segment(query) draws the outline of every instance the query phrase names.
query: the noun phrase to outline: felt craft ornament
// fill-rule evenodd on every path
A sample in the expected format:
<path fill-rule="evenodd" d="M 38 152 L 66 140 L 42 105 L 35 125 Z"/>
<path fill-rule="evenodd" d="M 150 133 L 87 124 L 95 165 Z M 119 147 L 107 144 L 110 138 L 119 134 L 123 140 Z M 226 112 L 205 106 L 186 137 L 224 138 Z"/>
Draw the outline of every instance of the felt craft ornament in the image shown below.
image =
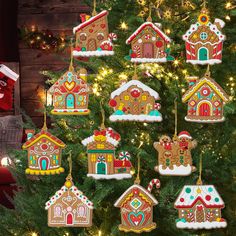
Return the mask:
<path fill-rule="evenodd" d="M 203 229 L 226 228 L 227 224 L 226 220 L 221 217 L 221 209 L 224 208 L 224 203 L 216 189 L 213 185 L 204 185 L 201 180 L 201 158 L 200 160 L 200 173 L 197 185 L 185 185 L 182 190 L 180 194 L 176 200 L 174 206 L 178 211 L 179 217 L 176 221 L 177 228 L 186 229 Z"/>
<path fill-rule="evenodd" d="M 115 112 L 108 118 L 112 121 L 128 121 L 151 122 L 158 122 L 162 121 L 162 114 L 158 111 L 161 107 L 159 103 L 155 103 L 155 99 L 156 100 L 160 99 L 159 94 L 155 91 L 137 79 L 136 70 L 135 68 L 135 74 L 132 80 L 128 82 L 123 82 L 118 89 L 111 93 L 111 98 L 109 102 L 109 106 L 113 108 Z"/>
<path fill-rule="evenodd" d="M 94 9 L 91 17 L 85 14 L 80 14 L 81 19 L 82 23 L 77 26 L 73 28 L 73 32 L 76 38 L 75 47 L 72 54 L 76 57 L 82 57 L 103 56 L 107 56 L 114 55 L 113 46 L 113 41 L 117 40 L 117 35 L 114 33 L 109 33 L 108 22 L 107 17 L 109 12 L 105 10 L 97 14 L 96 9 L 96 1 L 94 1 Z"/>
<path fill-rule="evenodd" d="M 26 174 L 35 175 L 42 175 L 59 174 L 65 171 L 61 166 L 61 157 L 62 151 L 66 146 L 62 141 L 53 135 L 47 130 L 46 121 L 46 112 L 44 112 L 44 125 L 42 129 L 38 134 L 34 135 L 34 130 L 26 130 L 27 138 L 28 140 L 23 144 L 22 149 L 28 150 L 28 167 L 25 172 Z"/>
<path fill-rule="evenodd" d="M 147 189 L 143 188 L 140 184 L 139 173 L 139 168 L 138 170 L 138 174 L 134 184 L 125 191 L 121 196 L 115 203 L 114 206 L 120 208 L 121 216 L 121 223 L 119 226 L 119 231 L 140 233 L 145 232 L 149 232 L 156 228 L 156 223 L 153 222 L 153 206 L 157 205 L 158 203 L 155 197 L 151 193 L 154 184 L 158 188 L 160 188 L 160 181 L 157 179 L 153 179 L 150 183 Z M 139 161 L 139 167 L 140 165 L 140 159 Z"/>
<path fill-rule="evenodd" d="M 91 91 L 90 87 L 87 83 L 87 73 L 86 69 L 82 68 L 80 69 L 78 75 L 75 71 L 73 65 L 73 58 L 71 55 L 71 61 L 68 72 L 66 72 L 53 84 L 49 90 L 49 92 L 52 96 L 53 103 L 54 109 L 50 112 L 55 115 L 86 115 L 90 113 L 90 110 L 88 109 L 89 95 Z"/>
<path fill-rule="evenodd" d="M 213 123 L 222 122 L 225 120 L 224 115 L 224 107 L 225 103 L 229 102 L 229 97 L 226 93 L 210 76 L 209 66 L 204 76 L 200 80 L 197 76 L 192 77 L 188 77 L 189 83 L 189 88 L 183 96 L 181 100 L 185 103 L 188 103 L 188 108 L 187 115 L 185 118 L 186 121 L 202 123 Z"/>
<path fill-rule="evenodd" d="M 161 135 L 159 142 L 154 142 L 154 147 L 158 152 L 158 165 L 154 169 L 162 175 L 185 176 L 190 175 L 196 168 L 192 164 L 191 150 L 197 146 L 196 140 L 192 140 L 191 135 L 186 131 L 182 131 L 177 135 L 177 102 L 175 99 L 175 133 L 173 139 L 166 135 Z"/>
<path fill-rule="evenodd" d="M 208 11 L 205 6 L 205 1 L 204 6 L 198 18 L 198 22 L 191 25 L 188 31 L 183 35 L 183 39 L 185 42 L 187 62 L 193 64 L 211 64 L 209 65 L 221 63 L 222 59 L 223 42 L 226 38 L 221 31 L 225 24 L 222 20 L 216 18 L 213 25 L 209 20 Z"/>
<path fill-rule="evenodd" d="M 16 82 L 19 77 L 19 75 L 14 72 L 9 68 L 6 66 L 2 64 L 0 64 L 0 109 L 7 111 L 12 109 L 13 98 L 13 94 L 12 94 L 15 82 Z"/>
<path fill-rule="evenodd" d="M 151 12 L 151 7 L 150 5 L 149 17 L 147 18 L 147 22 L 143 23 L 126 41 L 126 44 L 131 44 L 131 49 L 129 55 L 125 57 L 126 59 L 136 63 L 143 63 L 162 62 L 173 61 L 174 59 L 170 54 L 170 49 L 169 45 L 171 40 L 161 29 L 161 23 L 152 23 Z"/>
<path fill-rule="evenodd" d="M 103 108 L 102 111 L 103 121 L 100 130 L 95 130 L 93 135 L 83 140 L 82 143 L 87 148 L 88 166 L 88 172 L 87 176 L 96 179 L 116 179 L 118 180 L 126 178 L 131 178 L 132 176 L 130 172 L 132 167 L 132 163 L 130 161 L 130 154 L 126 151 L 122 151 L 119 155 L 119 159 L 116 159 L 115 152 L 118 145 L 121 139 L 119 134 L 111 128 L 105 128 L 104 121 L 105 117 Z"/>
<path fill-rule="evenodd" d="M 72 166 L 71 155 L 69 158 L 70 172 L 66 179 L 66 181 L 62 188 L 55 193 L 45 205 L 45 208 L 48 212 L 48 226 L 51 227 L 88 227 L 92 226 L 93 204 L 74 184 L 72 178 L 71 174 Z"/>

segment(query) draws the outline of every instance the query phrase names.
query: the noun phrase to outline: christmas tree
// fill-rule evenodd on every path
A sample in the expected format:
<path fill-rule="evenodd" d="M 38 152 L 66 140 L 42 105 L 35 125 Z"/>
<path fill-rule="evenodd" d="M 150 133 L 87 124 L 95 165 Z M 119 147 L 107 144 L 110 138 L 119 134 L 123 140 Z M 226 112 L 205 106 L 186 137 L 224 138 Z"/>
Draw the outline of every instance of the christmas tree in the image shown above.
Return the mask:
<path fill-rule="evenodd" d="M 1 207 L 0 224 L 0 235 L 31 235 L 35 236 L 64 235 L 126 235 L 117 229 L 121 221 L 119 209 L 115 208 L 114 204 L 124 191 L 134 183 L 135 173 L 133 179 L 115 180 L 96 180 L 87 177 L 87 157 L 86 150 L 81 141 L 93 134 L 94 130 L 99 129 L 102 122 L 101 108 L 100 104 L 102 99 L 106 118 L 105 127 L 111 127 L 120 134 L 121 140 L 117 150 L 126 150 L 130 153 L 133 166 L 137 169 L 137 156 L 140 155 L 141 161 L 140 177 L 142 186 L 146 187 L 151 180 L 158 177 L 161 182 L 161 188 L 152 192 L 159 203 L 154 209 L 154 221 L 158 227 L 146 235 L 154 235 L 170 236 L 179 235 L 233 235 L 236 229 L 235 218 L 235 168 L 236 163 L 235 152 L 235 112 L 236 108 L 234 94 L 236 70 L 235 64 L 236 46 L 236 11 L 231 3 L 219 0 L 208 0 L 207 5 L 211 19 L 218 18 L 225 20 L 226 24 L 223 30 L 227 38 L 224 44 L 222 64 L 214 65 L 210 68 L 211 76 L 230 96 L 231 101 L 224 107 L 225 121 L 221 123 L 209 124 L 193 123 L 185 121 L 187 105 L 182 103 L 182 96 L 189 86 L 185 77 L 195 75 L 201 78 L 207 70 L 207 66 L 186 63 L 185 52 L 185 44 L 182 37 L 191 25 L 195 23 L 202 8 L 198 0 L 184 1 L 167 0 L 163 1 L 152 1 L 152 21 L 162 23 L 162 30 L 172 39 L 171 48 L 171 53 L 176 59 L 172 62 L 137 65 L 137 73 L 140 80 L 159 93 L 161 100 L 161 110 L 163 121 L 155 123 L 129 122 L 111 122 L 108 118 L 113 112 L 108 103 L 111 92 L 117 88 L 121 80 L 130 80 L 134 73 L 134 64 L 124 58 L 129 54 L 130 46 L 125 44 L 126 39 L 148 18 L 150 1 L 142 0 L 124 0 L 112 1 L 102 1 L 97 4 L 97 11 L 109 10 L 108 20 L 110 29 L 119 36 L 114 46 L 115 55 L 103 57 L 93 57 L 88 61 L 74 61 L 75 68 L 85 68 L 89 71 L 88 82 L 92 87 L 93 93 L 90 97 L 89 104 L 90 114 L 86 116 L 57 116 L 49 114 L 53 107 L 47 106 L 47 113 L 51 120 L 50 132 L 65 143 L 66 147 L 62 154 L 62 165 L 65 169 L 64 173 L 57 175 L 30 177 L 24 173 L 27 166 L 27 151 L 14 151 L 17 162 L 13 172 L 20 188 L 14 200 L 15 210 L 11 210 Z M 228 224 L 228 228 L 212 230 L 182 230 L 176 228 L 177 212 L 174 208 L 174 203 L 184 185 L 196 184 L 198 176 L 198 171 L 186 177 L 161 176 L 153 169 L 157 164 L 157 153 L 152 144 L 164 134 L 172 136 L 175 130 L 174 101 L 176 98 L 178 103 L 178 131 L 187 130 L 199 144 L 192 152 L 193 165 L 198 168 L 200 155 L 202 156 L 203 168 L 202 172 L 203 184 L 214 184 L 224 201 L 226 206 L 222 213 Z M 52 228 L 47 226 L 47 212 L 44 205 L 64 183 L 69 170 L 67 159 L 70 150 L 72 154 L 73 167 L 72 174 L 74 183 L 94 204 L 93 226 L 89 228 Z M 50 72 L 43 72 L 50 77 L 45 87 L 49 88 L 62 74 Z M 33 128 L 30 123 L 26 123 L 25 127 Z M 91 7 L 93 1 L 87 1 Z M 140 142 L 144 144 L 139 149 Z"/>

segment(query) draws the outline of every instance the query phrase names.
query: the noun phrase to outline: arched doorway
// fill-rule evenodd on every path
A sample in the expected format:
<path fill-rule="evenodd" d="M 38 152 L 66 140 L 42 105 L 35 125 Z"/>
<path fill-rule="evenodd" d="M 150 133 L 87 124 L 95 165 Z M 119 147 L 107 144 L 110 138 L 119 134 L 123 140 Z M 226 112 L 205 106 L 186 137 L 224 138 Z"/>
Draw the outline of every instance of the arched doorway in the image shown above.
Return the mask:
<path fill-rule="evenodd" d="M 205 222 L 205 214 L 204 207 L 201 203 L 200 205 L 196 205 L 195 214 L 195 221 L 198 222 Z"/>
<path fill-rule="evenodd" d="M 68 94 L 66 98 L 66 107 L 69 109 L 74 109 L 75 107 L 75 102 L 74 95 L 72 94 Z"/>
<path fill-rule="evenodd" d="M 88 50 L 87 48 L 87 51 L 96 51 L 97 49 L 97 47 L 96 40 L 92 38 L 93 39 L 89 39 L 87 46 Z"/>
<path fill-rule="evenodd" d="M 153 58 L 154 56 L 154 50 L 153 43 L 144 43 L 143 46 L 143 58 Z"/>
<path fill-rule="evenodd" d="M 97 165 L 97 169 L 96 167 L 97 173 L 98 174 L 106 174 L 106 163 L 104 162 L 98 162 Z"/>
<path fill-rule="evenodd" d="M 69 225 L 73 225 L 73 215 L 70 213 L 68 213 L 66 219 L 66 224 Z"/>
<path fill-rule="evenodd" d="M 210 116 L 211 114 L 211 109 L 210 105 L 206 102 L 203 102 L 199 105 L 198 112 L 200 116 Z"/>
<path fill-rule="evenodd" d="M 198 57 L 200 61 L 208 60 L 209 56 L 208 55 L 208 49 L 204 47 L 203 47 L 199 49 L 198 54 L 199 54 Z"/>
<path fill-rule="evenodd" d="M 41 170 L 48 170 L 49 169 L 50 161 L 48 157 L 41 157 L 39 160 L 39 166 Z"/>

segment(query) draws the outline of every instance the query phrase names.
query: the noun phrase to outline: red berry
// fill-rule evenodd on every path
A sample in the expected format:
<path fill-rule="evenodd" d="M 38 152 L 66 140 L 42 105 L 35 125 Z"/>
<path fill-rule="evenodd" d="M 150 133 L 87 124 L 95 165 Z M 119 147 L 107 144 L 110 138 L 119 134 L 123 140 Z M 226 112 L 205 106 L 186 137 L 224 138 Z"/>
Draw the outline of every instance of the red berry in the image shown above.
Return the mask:
<path fill-rule="evenodd" d="M 137 54 L 135 53 L 131 53 L 131 58 L 136 58 L 137 56 Z"/>
<path fill-rule="evenodd" d="M 116 100 L 112 99 L 109 101 L 109 105 L 112 107 L 116 107 L 117 103 Z"/>
<path fill-rule="evenodd" d="M 157 41 L 156 43 L 156 47 L 160 48 L 161 47 L 163 46 L 163 42 L 161 41 Z"/>

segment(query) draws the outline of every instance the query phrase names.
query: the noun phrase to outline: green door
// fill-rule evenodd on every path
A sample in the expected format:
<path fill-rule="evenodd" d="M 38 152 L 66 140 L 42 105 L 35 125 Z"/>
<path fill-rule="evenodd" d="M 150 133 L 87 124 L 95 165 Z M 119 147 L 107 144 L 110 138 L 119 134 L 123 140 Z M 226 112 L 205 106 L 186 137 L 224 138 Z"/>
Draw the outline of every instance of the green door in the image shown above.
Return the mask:
<path fill-rule="evenodd" d="M 106 174 L 106 163 L 102 162 L 98 162 L 100 163 L 97 163 L 97 174 Z"/>
<path fill-rule="evenodd" d="M 208 60 L 208 50 L 205 48 L 203 47 L 199 49 L 199 60 L 201 61 Z"/>

